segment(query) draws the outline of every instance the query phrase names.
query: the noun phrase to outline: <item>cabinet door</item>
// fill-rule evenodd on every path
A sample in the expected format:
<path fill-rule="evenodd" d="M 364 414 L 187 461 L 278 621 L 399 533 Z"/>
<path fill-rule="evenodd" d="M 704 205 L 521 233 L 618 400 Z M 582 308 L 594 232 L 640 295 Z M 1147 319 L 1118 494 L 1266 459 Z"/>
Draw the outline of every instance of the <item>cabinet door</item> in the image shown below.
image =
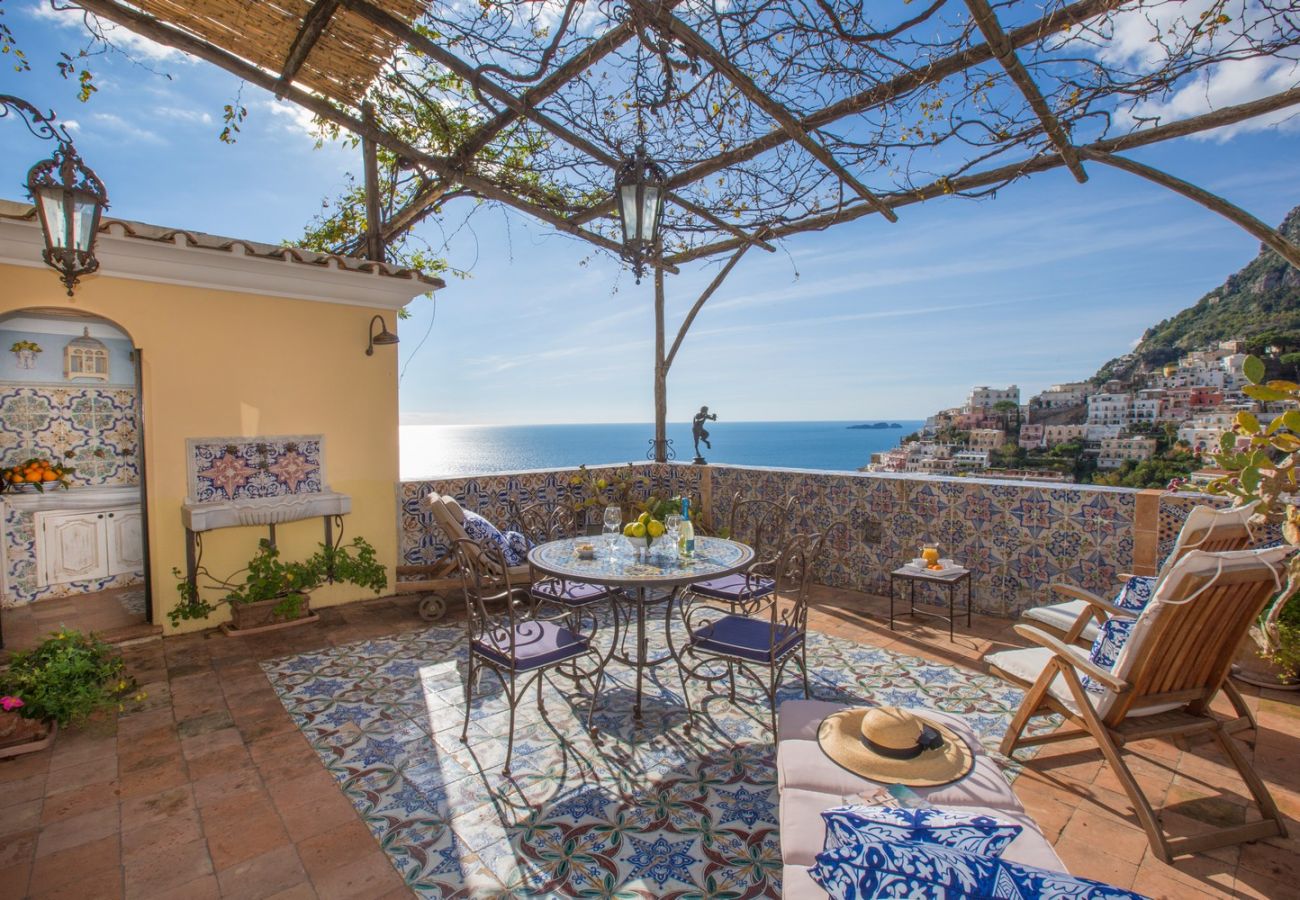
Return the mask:
<path fill-rule="evenodd" d="M 74 581 L 89 580 L 107 577 L 109 572 L 103 513 L 89 512 L 53 513 L 42 516 L 42 538 L 44 554 L 44 564 L 38 567 L 46 576 L 46 584 L 56 584 Z"/>
<path fill-rule="evenodd" d="M 137 509 L 114 510 L 106 514 L 108 563 L 110 576 L 143 571 L 143 542 L 141 528 L 141 512 Z"/>

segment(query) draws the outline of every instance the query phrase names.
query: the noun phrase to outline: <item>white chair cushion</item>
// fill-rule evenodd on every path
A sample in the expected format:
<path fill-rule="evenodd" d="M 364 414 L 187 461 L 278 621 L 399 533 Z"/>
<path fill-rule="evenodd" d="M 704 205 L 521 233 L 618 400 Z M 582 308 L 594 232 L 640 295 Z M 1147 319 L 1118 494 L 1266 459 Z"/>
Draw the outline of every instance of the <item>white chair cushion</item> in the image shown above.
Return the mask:
<path fill-rule="evenodd" d="M 1066 602 L 1028 609 L 1021 615 L 1024 619 L 1040 623 L 1057 632 L 1067 633 L 1081 615 L 1090 607 L 1085 600 L 1072 600 Z M 1084 628 L 1080 635 L 1081 638 L 1090 642 L 1095 639 L 1098 628 L 1095 617 Z"/>
<path fill-rule="evenodd" d="M 985 662 L 1003 672 L 1013 680 L 1019 682 L 1027 689 L 1036 681 L 1055 654 L 1047 648 L 1036 646 L 1024 649 L 1001 651 L 984 657 Z M 1079 714 L 1079 708 L 1063 676 L 1058 674 L 1049 689 L 1050 694 L 1072 713 Z M 1100 693 L 1089 693 L 1093 708 L 1103 718 L 1109 711 L 1117 696 L 1113 691 L 1107 689 Z M 1135 708 L 1129 711 L 1130 716 L 1141 716 L 1152 715 L 1178 708 L 1182 704 L 1172 703 Z M 1068 650 L 1083 660 L 1087 660 L 1087 652 L 1076 646 L 1070 646 Z"/>

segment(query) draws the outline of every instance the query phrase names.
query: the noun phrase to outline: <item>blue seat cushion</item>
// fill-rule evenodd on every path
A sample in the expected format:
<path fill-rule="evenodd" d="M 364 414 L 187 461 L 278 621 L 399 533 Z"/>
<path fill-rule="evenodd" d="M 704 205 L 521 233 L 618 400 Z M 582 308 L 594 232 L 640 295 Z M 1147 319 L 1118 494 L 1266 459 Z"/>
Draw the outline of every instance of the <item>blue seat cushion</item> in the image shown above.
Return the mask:
<path fill-rule="evenodd" d="M 747 576 L 742 573 L 736 573 L 725 577 L 693 583 L 688 590 L 699 595 L 724 600 L 748 600 L 770 595 L 774 589 L 774 580 L 765 576 Z"/>
<path fill-rule="evenodd" d="M 550 622 L 528 621 L 516 625 L 514 629 L 515 642 L 513 662 L 510 655 L 510 630 L 503 628 L 497 628 L 474 642 L 474 650 L 481 655 L 505 667 L 512 667 L 517 670 L 529 670 L 546 666 L 581 655 L 588 651 L 588 641 L 568 629 Z"/>
<path fill-rule="evenodd" d="M 843 844 L 818 854 L 809 874 L 834 900 L 859 900 L 882 897 L 932 898 L 939 900 L 974 898 L 981 900 L 1037 900 L 1041 898 L 1088 900 L 1137 900 L 1142 896 L 1120 888 L 1059 872 L 922 842 L 865 840 Z"/>
<path fill-rule="evenodd" d="M 984 814 L 958 810 L 950 811 L 931 807 L 918 809 L 857 805 L 848 805 L 825 810 L 821 814 L 826 826 L 825 850 L 844 844 L 871 840 L 888 841 L 912 841 L 939 845 L 984 856 L 998 856 L 1024 830 L 1021 825 Z"/>
<path fill-rule="evenodd" d="M 781 657 L 799 644 L 803 634 L 791 625 L 778 625 L 774 631 L 770 619 L 728 615 L 694 630 L 691 635 L 691 644 L 695 649 L 762 662 Z"/>
<path fill-rule="evenodd" d="M 532 587 L 532 594 L 540 599 L 552 601 L 566 606 L 581 607 L 610 597 L 614 591 L 611 587 L 576 581 L 567 581 L 559 579 L 547 579 L 536 583 Z"/>

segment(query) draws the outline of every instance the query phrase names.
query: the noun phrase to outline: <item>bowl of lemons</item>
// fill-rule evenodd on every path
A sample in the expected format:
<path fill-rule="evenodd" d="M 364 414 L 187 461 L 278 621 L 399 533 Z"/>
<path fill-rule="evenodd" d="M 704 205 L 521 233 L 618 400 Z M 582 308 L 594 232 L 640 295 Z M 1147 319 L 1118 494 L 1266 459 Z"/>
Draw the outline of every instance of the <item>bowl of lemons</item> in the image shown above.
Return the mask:
<path fill-rule="evenodd" d="M 623 533 L 630 543 L 634 551 L 644 551 L 649 549 L 656 539 L 664 535 L 665 531 L 664 523 L 647 512 L 642 512 L 638 518 L 628 523 L 624 528 Z"/>

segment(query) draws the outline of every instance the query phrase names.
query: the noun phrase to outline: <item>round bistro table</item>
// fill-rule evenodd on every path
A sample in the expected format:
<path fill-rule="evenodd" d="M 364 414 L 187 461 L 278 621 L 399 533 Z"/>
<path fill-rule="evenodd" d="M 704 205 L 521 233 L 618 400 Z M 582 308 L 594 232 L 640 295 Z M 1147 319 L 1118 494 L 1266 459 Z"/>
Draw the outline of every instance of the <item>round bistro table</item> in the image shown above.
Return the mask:
<path fill-rule="evenodd" d="M 745 544 L 716 537 L 697 537 L 694 557 L 688 559 L 672 554 L 651 555 L 643 561 L 635 556 L 626 538 L 617 538 L 615 555 L 611 555 L 601 535 L 552 541 L 535 546 L 528 554 L 529 563 L 538 571 L 561 579 L 613 587 L 615 602 L 629 605 L 628 613 L 635 613 L 636 643 L 634 656 L 623 655 L 616 646 L 601 667 L 600 678 L 610 657 L 632 667 L 636 674 L 634 717 L 640 720 L 644 671 L 677 658 L 671 635 L 673 601 L 682 587 L 694 583 L 722 577 L 745 569 L 754 559 L 754 551 Z M 648 607 L 665 603 L 666 654 L 650 659 L 646 627 Z M 596 548 L 595 559 L 580 559 L 575 549 L 577 543 L 590 543 Z"/>

